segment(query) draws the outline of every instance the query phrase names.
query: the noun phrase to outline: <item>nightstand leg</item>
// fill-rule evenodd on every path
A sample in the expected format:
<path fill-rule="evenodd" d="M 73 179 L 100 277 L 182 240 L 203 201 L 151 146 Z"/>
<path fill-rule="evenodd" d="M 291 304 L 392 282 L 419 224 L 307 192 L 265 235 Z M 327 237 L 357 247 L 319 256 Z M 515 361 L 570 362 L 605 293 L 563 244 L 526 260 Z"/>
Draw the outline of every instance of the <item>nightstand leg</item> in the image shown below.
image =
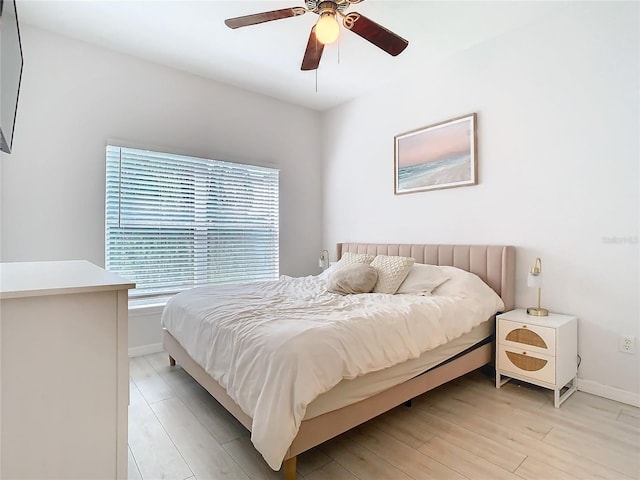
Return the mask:
<path fill-rule="evenodd" d="M 505 376 L 505 378 L 503 379 L 501 374 L 497 371 L 496 372 L 496 388 L 499 388 L 510 381 L 511 379 L 511 377 Z"/>
<path fill-rule="evenodd" d="M 577 377 L 574 377 L 571 382 L 571 386 L 560 396 L 560 389 L 554 391 L 554 407 L 559 408 L 562 403 L 572 394 L 577 390 Z"/>

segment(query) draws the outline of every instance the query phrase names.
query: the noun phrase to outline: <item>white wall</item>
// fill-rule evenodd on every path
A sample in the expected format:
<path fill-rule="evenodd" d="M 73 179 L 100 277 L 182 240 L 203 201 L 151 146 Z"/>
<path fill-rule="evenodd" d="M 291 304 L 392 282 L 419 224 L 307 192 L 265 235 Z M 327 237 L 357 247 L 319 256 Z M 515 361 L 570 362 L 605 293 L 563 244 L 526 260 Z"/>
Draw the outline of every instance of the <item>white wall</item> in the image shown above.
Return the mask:
<path fill-rule="evenodd" d="M 639 3 L 583 2 L 568 5 L 534 23 L 474 47 L 438 65 L 424 65 L 404 84 L 387 87 L 327 113 L 323 116 L 324 152 L 324 246 L 332 249 L 338 241 L 498 244 L 517 245 L 517 306 L 534 306 L 537 294 L 526 287 L 526 273 L 540 255 L 546 282 L 542 291 L 543 304 L 552 310 L 579 316 L 579 352 L 582 358 L 579 375 L 583 389 L 595 391 L 602 388 L 626 401 L 640 402 L 640 352 L 630 355 L 617 352 L 619 335 L 633 335 L 640 340 L 638 227 L 639 221 Z M 393 136 L 404 132 L 473 112 L 478 112 L 479 186 L 393 196 Z"/>
<path fill-rule="evenodd" d="M 188 155 L 274 166 L 280 169 L 280 269 L 282 274 L 301 275 L 318 272 L 317 260 L 321 245 L 321 225 L 314 220 L 321 217 L 320 145 L 316 133 L 320 124 L 320 115 L 315 112 L 69 39 L 21 24 L 21 32 L 25 61 L 18 109 L 13 153 L 1 158 L 1 261 L 84 259 L 104 266 L 104 223 L 105 147 L 108 141 Z M 148 344 L 159 340 L 158 317 L 147 317 L 138 325 L 131 319 L 132 338 L 145 343 L 146 332 L 155 332 Z"/>

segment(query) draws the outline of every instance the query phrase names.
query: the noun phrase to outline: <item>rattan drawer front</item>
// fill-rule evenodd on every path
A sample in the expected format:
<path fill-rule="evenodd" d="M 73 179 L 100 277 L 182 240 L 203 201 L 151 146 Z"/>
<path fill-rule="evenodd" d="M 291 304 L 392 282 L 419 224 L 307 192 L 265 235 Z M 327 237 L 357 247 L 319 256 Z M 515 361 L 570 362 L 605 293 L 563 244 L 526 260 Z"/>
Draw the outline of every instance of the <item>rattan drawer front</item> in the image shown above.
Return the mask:
<path fill-rule="evenodd" d="M 548 383 L 549 384 L 555 384 L 555 357 L 542 354 L 523 348 L 513 348 L 507 345 L 499 345 L 498 349 L 499 363 L 499 368 L 501 372 L 516 374 L 523 377 Z"/>
<path fill-rule="evenodd" d="M 511 320 L 500 319 L 498 323 L 498 340 L 500 344 L 508 345 L 516 350 L 525 349 L 546 355 L 555 355 L 556 332 L 555 328 L 510 321 Z"/>

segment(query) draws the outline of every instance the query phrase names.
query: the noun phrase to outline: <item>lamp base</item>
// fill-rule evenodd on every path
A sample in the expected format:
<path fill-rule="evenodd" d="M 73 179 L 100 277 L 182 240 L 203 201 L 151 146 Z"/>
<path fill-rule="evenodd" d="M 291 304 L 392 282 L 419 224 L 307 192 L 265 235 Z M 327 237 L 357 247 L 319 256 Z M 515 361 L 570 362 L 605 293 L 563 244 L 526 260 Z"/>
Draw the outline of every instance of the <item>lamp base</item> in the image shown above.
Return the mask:
<path fill-rule="evenodd" d="M 542 308 L 530 307 L 531 308 L 527 308 L 527 314 L 529 315 L 541 317 L 546 316 L 548 316 L 549 312 L 547 309 Z"/>

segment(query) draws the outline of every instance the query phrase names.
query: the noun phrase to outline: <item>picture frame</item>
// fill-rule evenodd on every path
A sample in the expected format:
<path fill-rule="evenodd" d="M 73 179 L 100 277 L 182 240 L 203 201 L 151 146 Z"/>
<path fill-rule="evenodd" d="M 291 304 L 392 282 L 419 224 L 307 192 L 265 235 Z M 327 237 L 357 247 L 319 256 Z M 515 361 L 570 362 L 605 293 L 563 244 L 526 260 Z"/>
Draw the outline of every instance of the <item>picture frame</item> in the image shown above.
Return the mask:
<path fill-rule="evenodd" d="M 424 191 L 473 185 L 477 185 L 477 113 L 467 115 L 451 119 L 394 136 L 394 193 L 397 195 Z"/>

